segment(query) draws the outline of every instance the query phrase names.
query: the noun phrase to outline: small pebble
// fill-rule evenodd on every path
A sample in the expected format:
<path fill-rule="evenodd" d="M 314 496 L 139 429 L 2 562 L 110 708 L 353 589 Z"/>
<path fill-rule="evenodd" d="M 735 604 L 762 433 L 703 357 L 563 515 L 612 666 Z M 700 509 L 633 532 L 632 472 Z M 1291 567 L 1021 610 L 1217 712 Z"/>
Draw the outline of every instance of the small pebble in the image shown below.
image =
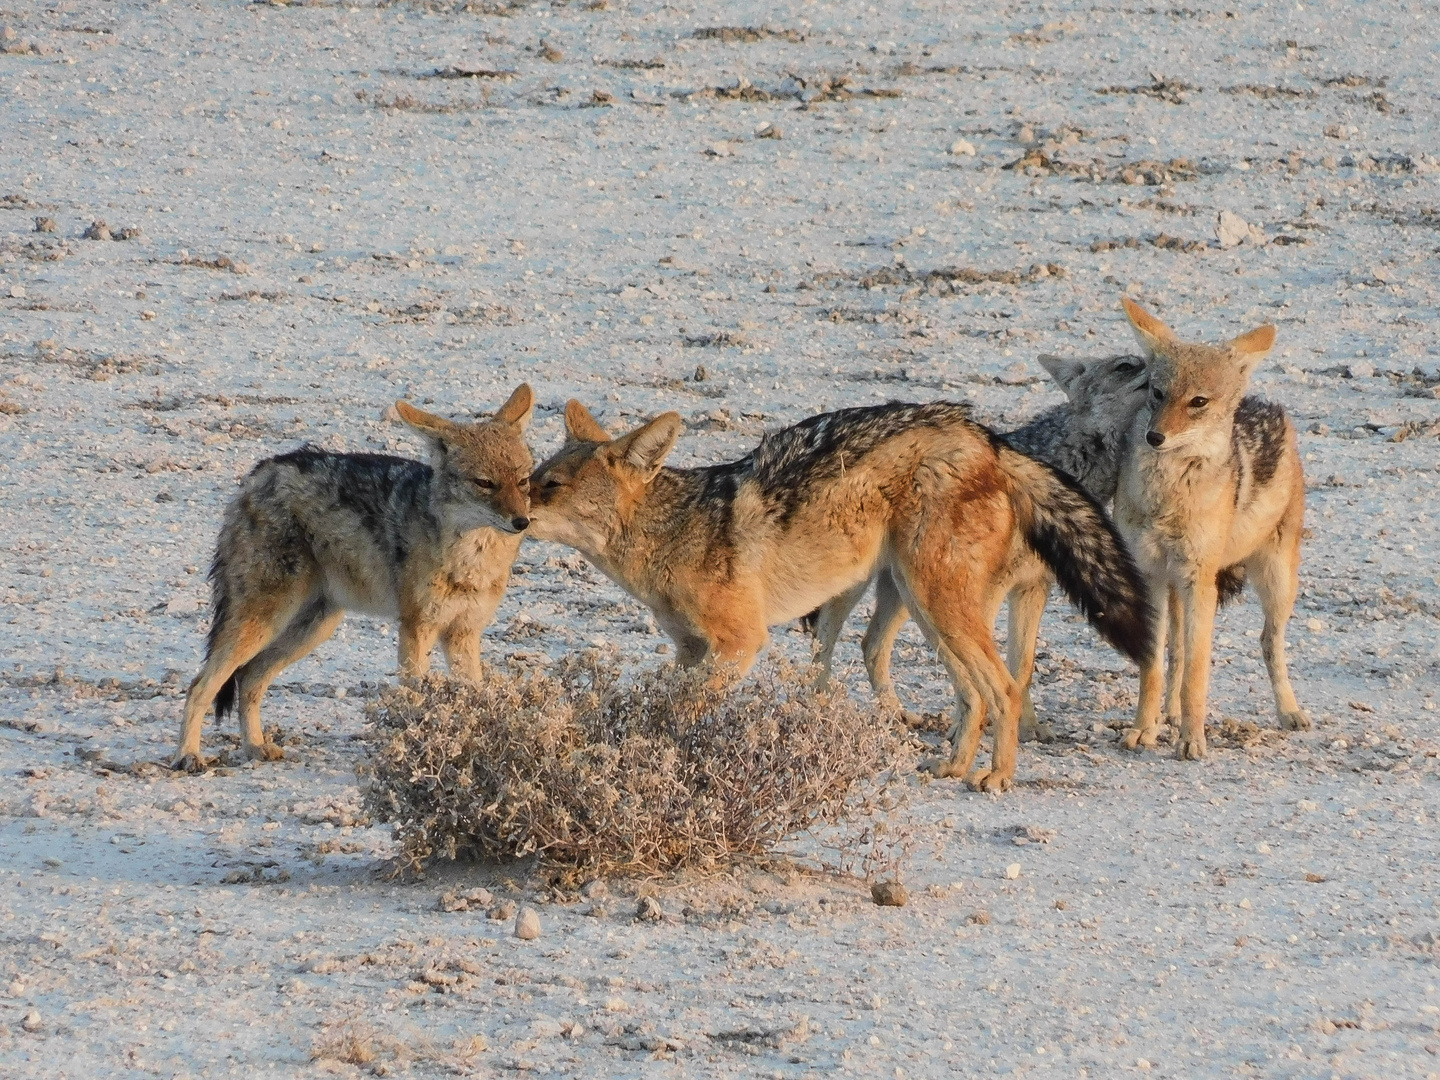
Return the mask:
<path fill-rule="evenodd" d="M 539 916 L 533 908 L 525 907 L 520 909 L 516 919 L 514 931 L 515 936 L 522 940 L 533 940 L 539 937 L 541 933 L 541 928 Z"/>
<path fill-rule="evenodd" d="M 38 233 L 55 233 L 58 228 L 57 222 L 54 218 L 43 216 L 39 216 L 34 219 L 34 231 Z"/>
<path fill-rule="evenodd" d="M 1021 875 L 1021 864 L 1017 863 L 1011 863 L 1005 869 L 1004 875 L 1005 879 L 1010 880 L 1018 879 Z"/>
<path fill-rule="evenodd" d="M 636 906 L 635 917 L 636 921 L 657 922 L 662 921 L 664 917 L 663 909 L 657 900 L 653 897 L 646 896 L 639 899 Z"/>
<path fill-rule="evenodd" d="M 9 296 L 12 298 L 25 298 L 26 292 L 24 286 L 16 284 L 9 287 Z"/>
<path fill-rule="evenodd" d="M 963 139 L 958 139 L 949 147 L 949 154 L 956 156 L 975 156 L 977 152 L 975 146 L 967 140 Z"/>
<path fill-rule="evenodd" d="M 782 137 L 780 129 L 774 124 L 770 122 L 761 123 L 755 130 L 754 135 L 756 139 L 779 139 Z"/>
<path fill-rule="evenodd" d="M 24 1017 L 22 1021 L 22 1028 L 27 1032 L 36 1032 L 40 1030 L 43 1024 L 42 1018 L 39 1012 L 32 1009 Z"/>
<path fill-rule="evenodd" d="M 516 912 L 516 904 L 512 901 L 503 901 L 490 908 L 488 912 L 488 918 L 494 921 L 503 921 L 512 917 Z"/>
<path fill-rule="evenodd" d="M 877 882 L 872 885 L 871 893 L 873 901 L 876 905 L 902 907 L 908 902 L 908 893 L 904 886 L 897 882 Z"/>
<path fill-rule="evenodd" d="M 97 219 L 82 233 L 82 238 L 92 240 L 109 240 L 113 239 L 110 229 L 105 221 Z"/>

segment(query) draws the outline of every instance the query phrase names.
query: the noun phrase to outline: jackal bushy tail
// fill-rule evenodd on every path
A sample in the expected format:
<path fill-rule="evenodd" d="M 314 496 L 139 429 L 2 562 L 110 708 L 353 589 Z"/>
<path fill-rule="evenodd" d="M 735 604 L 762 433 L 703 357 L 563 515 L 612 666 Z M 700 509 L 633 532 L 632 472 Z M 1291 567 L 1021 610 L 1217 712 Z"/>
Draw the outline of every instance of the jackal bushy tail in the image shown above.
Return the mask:
<path fill-rule="evenodd" d="M 1000 451 L 1000 466 L 1013 480 L 1012 498 L 1025 540 L 1050 569 L 1067 596 L 1108 643 L 1137 663 L 1147 662 L 1153 651 L 1153 614 L 1145 581 L 1122 538 L 1098 503 L 1079 484 L 1053 468 L 1007 447 Z"/>

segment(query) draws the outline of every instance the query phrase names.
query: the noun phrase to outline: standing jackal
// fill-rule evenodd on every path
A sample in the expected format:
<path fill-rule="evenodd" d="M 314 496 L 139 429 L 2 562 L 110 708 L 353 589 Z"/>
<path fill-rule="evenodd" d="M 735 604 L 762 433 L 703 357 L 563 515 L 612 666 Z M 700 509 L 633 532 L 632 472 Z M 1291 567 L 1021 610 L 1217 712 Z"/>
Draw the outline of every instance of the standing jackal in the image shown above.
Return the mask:
<path fill-rule="evenodd" d="M 692 469 L 662 468 L 683 424 L 672 411 L 613 441 L 579 402 L 566 405 L 567 444 L 537 470 L 532 487 L 532 535 L 569 544 L 654 612 L 657 623 L 676 641 L 678 660 L 688 666 L 709 658 L 748 669 L 768 640 L 768 627 L 795 619 L 885 570 L 949 671 L 958 698 L 950 759 L 934 764 L 938 775 L 963 776 L 970 772 L 988 714 L 996 718 L 992 767 L 970 778 L 982 790 L 1005 790 L 1014 779 L 1020 691 L 997 653 L 991 628 L 1008 586 L 1004 570 L 1027 545 L 1037 551 L 1099 631 L 1129 657 L 1148 660 L 1152 630 L 1144 585 L 1119 536 L 1095 501 L 1061 473 L 1010 448 L 991 432 L 967 420 L 965 407 L 949 403 L 884 405 L 825 413 L 765 437 L 752 453 L 733 463 Z"/>
<path fill-rule="evenodd" d="M 1125 355 L 1093 359 L 1072 359 L 1043 355 L 1037 359 L 1067 395 L 1068 401 L 1049 409 L 1019 429 L 1001 436 L 1012 448 L 1065 471 L 1100 502 L 1108 502 L 1114 495 L 1124 440 L 1135 415 L 1146 399 L 1147 381 L 1144 357 Z M 1006 662 L 1021 691 L 1020 740 L 1050 740 L 1051 730 L 1037 720 L 1030 693 L 1039 623 L 1055 579 L 1042 559 L 1026 546 L 1007 570 L 1009 625 Z M 886 708 L 901 708 L 891 680 L 890 664 L 894 641 L 909 615 L 887 570 L 877 573 L 875 609 L 861 643 L 870 684 Z M 845 618 L 864 594 L 866 582 L 833 599 L 804 619 L 819 641 L 816 659 L 822 670 L 820 685 L 828 683 L 834 648 Z"/>
<path fill-rule="evenodd" d="M 1167 719 L 1178 724 L 1177 757 L 1198 759 L 1205 755 L 1205 721 L 1214 619 L 1218 601 L 1248 579 L 1257 591 L 1264 614 L 1262 645 L 1282 729 L 1308 729 L 1312 722 L 1297 702 L 1287 674 L 1284 632 L 1296 598 L 1304 506 L 1304 479 L 1294 426 L 1279 406 L 1245 394 L 1252 372 L 1274 344 L 1277 330 L 1268 324 L 1219 346 L 1182 343 L 1164 323 L 1125 298 L 1121 303 L 1149 357 L 1150 396 L 1132 428 L 1116 494 L 1115 519 L 1150 582 L 1159 614 L 1157 637 L 1162 645 L 1169 631 L 1169 666 L 1162 681 L 1159 646 L 1143 667 L 1135 724 L 1123 740 L 1128 748 L 1155 745 L 1163 685 Z"/>
<path fill-rule="evenodd" d="M 462 425 L 397 402 L 399 416 L 431 443 L 431 464 L 383 455 L 334 453 L 308 448 L 259 462 L 227 509 L 211 570 L 213 619 L 204 665 L 188 690 L 179 747 L 171 768 L 203 770 L 200 736 L 204 713 L 213 700 L 218 718 L 238 703 L 244 752 L 251 758 L 279 759 L 282 751 L 264 738 L 259 712 L 261 698 L 278 673 L 330 637 L 347 609 L 399 618 L 399 665 L 403 674 L 425 673 L 437 636 L 455 675 L 478 677 L 480 636 L 501 600 L 529 515 L 529 475 L 534 462 L 522 436 L 533 410 L 533 391 L 522 384 L 490 421 Z"/>

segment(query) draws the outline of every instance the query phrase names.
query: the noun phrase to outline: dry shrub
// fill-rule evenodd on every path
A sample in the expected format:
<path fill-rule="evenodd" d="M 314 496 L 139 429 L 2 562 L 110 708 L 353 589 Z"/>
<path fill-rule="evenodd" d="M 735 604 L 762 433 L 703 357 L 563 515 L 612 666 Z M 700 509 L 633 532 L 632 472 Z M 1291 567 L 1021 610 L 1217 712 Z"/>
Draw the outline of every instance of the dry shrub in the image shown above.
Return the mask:
<path fill-rule="evenodd" d="M 571 879 L 586 874 L 654 874 L 763 854 L 788 837 L 854 816 L 858 807 L 882 805 L 880 774 L 895 763 L 902 743 L 894 726 L 839 693 L 817 693 L 802 672 L 781 661 L 741 681 L 709 670 L 667 668 L 624 676 L 615 660 L 590 653 L 564 661 L 550 672 L 487 669 L 478 685 L 433 675 L 388 689 L 372 707 L 366 807 L 377 821 L 392 821 L 400 850 L 398 873 L 419 873 L 432 858 L 467 856 L 504 859 L 537 856 L 543 867 Z"/>

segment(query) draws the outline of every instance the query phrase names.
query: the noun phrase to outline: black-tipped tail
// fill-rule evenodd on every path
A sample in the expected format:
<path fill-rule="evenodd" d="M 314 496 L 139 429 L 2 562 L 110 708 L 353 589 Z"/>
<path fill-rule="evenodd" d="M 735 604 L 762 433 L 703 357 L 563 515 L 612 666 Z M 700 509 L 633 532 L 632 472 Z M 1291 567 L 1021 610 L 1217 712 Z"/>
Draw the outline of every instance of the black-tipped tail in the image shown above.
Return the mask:
<path fill-rule="evenodd" d="M 221 555 L 218 550 L 209 572 L 212 589 L 212 622 L 207 638 L 206 659 L 213 655 L 224 631 L 229 612 L 229 598 L 225 588 Z M 236 677 L 233 673 L 220 688 L 213 703 L 216 720 L 221 720 L 235 708 L 237 689 Z"/>
<path fill-rule="evenodd" d="M 1241 563 L 1221 569 L 1217 574 L 1216 581 L 1219 605 L 1223 606 L 1239 598 L 1243 591 L 1246 579 L 1245 568 Z"/>
<path fill-rule="evenodd" d="M 1143 664 L 1152 659 L 1154 648 L 1154 615 L 1145 581 L 1120 535 L 1102 507 L 1069 476 L 1006 446 L 1000 452 L 1002 466 L 1016 483 L 1012 494 L 1026 541 L 1052 571 L 1065 594 L 1107 642 L 1136 663 Z"/>

